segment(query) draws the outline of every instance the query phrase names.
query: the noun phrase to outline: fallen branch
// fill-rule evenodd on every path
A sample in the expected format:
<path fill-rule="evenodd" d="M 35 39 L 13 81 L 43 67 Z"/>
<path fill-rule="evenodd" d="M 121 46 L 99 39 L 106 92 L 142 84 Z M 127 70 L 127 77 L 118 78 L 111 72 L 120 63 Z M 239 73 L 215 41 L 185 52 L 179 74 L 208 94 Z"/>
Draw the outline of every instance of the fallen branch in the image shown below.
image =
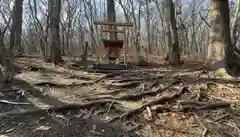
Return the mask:
<path fill-rule="evenodd" d="M 187 91 L 186 86 L 182 86 L 180 90 L 172 94 L 165 94 L 161 96 L 155 100 L 152 101 L 142 105 L 141 107 L 134 109 L 124 113 L 124 114 L 121 115 L 121 119 L 124 119 L 130 116 L 131 115 L 135 114 L 140 113 L 147 107 L 149 107 L 153 105 L 160 104 L 162 104 L 167 101 L 172 100 L 176 98 L 182 94 L 183 94 L 183 93 L 186 89 Z"/>
<path fill-rule="evenodd" d="M 40 115 L 38 114 L 50 113 L 54 113 L 67 111 L 73 109 L 84 109 L 89 108 L 95 105 L 103 104 L 112 103 L 112 100 L 97 100 L 99 101 L 95 101 L 83 104 L 71 104 L 60 106 L 56 106 L 58 107 L 54 106 L 46 109 L 31 109 L 16 111 L 12 111 L 0 114 L 0 117 L 10 116 L 23 115 L 32 115 L 36 114 Z M 118 103 L 117 101 L 114 101 L 113 104 Z"/>
<path fill-rule="evenodd" d="M 208 26 L 206 27 L 210 28 L 210 24 L 204 19 L 204 16 L 203 18 L 200 12 L 199 13 L 200 18 L 204 21 L 204 23 Z"/>
<path fill-rule="evenodd" d="M 16 102 L 5 100 L 0 100 L 0 103 L 8 104 L 17 105 L 30 105 L 30 103 Z"/>

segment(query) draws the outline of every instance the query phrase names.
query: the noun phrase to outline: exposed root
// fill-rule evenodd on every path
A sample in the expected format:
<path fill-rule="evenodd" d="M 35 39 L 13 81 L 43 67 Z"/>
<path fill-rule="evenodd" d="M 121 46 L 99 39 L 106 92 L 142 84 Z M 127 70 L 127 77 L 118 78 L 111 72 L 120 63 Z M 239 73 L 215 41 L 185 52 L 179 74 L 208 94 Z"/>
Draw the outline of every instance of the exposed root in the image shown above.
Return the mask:
<path fill-rule="evenodd" d="M 83 99 L 85 100 L 95 100 L 106 99 L 125 100 L 137 100 L 143 97 L 144 96 L 154 96 L 161 92 L 165 91 L 166 90 L 176 83 L 178 81 L 174 81 L 176 82 L 173 82 L 162 88 L 162 87 L 159 88 L 153 91 L 141 92 L 133 94 L 129 94 L 118 97 L 109 96 L 107 97 L 102 97 L 88 98 Z"/>
<path fill-rule="evenodd" d="M 115 83 L 107 84 L 107 86 L 113 86 L 127 88 L 135 87 L 139 85 L 141 83 L 138 81 L 129 81 L 131 82 L 119 83 Z"/>
<path fill-rule="evenodd" d="M 124 71 L 120 71 L 111 73 L 105 75 L 90 83 L 90 85 L 93 84 L 97 83 L 101 81 L 106 78 L 114 77 L 118 75 L 120 75 L 131 71 L 128 70 L 122 70 Z"/>
<path fill-rule="evenodd" d="M 151 79 L 156 79 L 160 77 L 163 77 L 161 76 L 157 76 L 157 77 L 148 73 L 145 72 L 141 70 L 123 70 L 121 71 L 113 72 L 105 75 L 99 78 L 94 81 L 89 83 L 89 85 L 92 85 L 101 81 L 104 79 L 113 77 L 127 73 L 137 73 L 135 74 L 136 76 L 137 74 L 138 73 L 141 73 L 146 75 L 152 78 L 150 78 Z M 139 78 L 137 81 L 140 80 Z M 145 78 L 148 79 L 149 79 L 149 78 Z M 155 77 L 153 78 L 151 77 Z"/>
<path fill-rule="evenodd" d="M 0 100 L 0 103 L 8 104 L 17 105 L 29 105 L 30 103 L 16 102 L 5 100 Z"/>
<path fill-rule="evenodd" d="M 70 104 L 57 107 L 52 107 L 45 109 L 29 109 L 21 111 L 12 111 L 0 114 L 0 117 L 10 116 L 25 115 L 31 115 L 38 114 L 36 115 L 47 113 L 61 112 L 68 111 L 74 109 L 82 109 L 89 108 L 95 105 L 111 103 L 117 103 L 116 101 L 112 102 L 112 100 L 97 100 L 99 101 L 95 101 L 83 104 Z"/>
<path fill-rule="evenodd" d="M 155 100 L 152 101 L 142 105 L 141 107 L 134 109 L 124 113 L 124 114 L 121 115 L 121 119 L 123 119 L 127 118 L 132 115 L 139 113 L 140 113 L 147 107 L 149 107 L 153 105 L 160 104 L 161 104 L 167 101 L 172 100 L 176 98 L 180 95 L 184 93 L 183 92 L 186 90 L 186 86 L 182 87 L 180 87 L 182 88 L 178 91 L 172 94 L 165 94 L 161 96 Z"/>
<path fill-rule="evenodd" d="M 222 108 L 226 108 L 230 107 L 231 103 L 225 102 L 217 102 L 213 103 L 203 102 L 191 100 L 180 100 L 182 101 L 178 101 L 178 105 L 180 105 L 184 108 L 190 110 L 188 109 L 201 110 L 206 110 L 215 109 Z"/>
<path fill-rule="evenodd" d="M 231 104 L 226 102 L 220 102 L 216 103 L 212 103 L 197 107 L 195 107 L 195 109 L 204 110 L 215 109 L 222 108 L 226 108 L 230 107 Z"/>

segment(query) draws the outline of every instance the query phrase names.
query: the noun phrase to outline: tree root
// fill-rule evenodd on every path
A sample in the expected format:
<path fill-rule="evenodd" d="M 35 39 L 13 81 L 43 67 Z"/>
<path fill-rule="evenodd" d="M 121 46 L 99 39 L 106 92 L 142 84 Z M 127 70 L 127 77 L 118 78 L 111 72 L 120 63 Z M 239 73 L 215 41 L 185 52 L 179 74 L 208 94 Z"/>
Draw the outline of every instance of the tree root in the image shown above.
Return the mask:
<path fill-rule="evenodd" d="M 16 102 L 5 100 L 0 100 L 0 103 L 8 104 L 17 105 L 30 105 L 30 103 Z"/>
<path fill-rule="evenodd" d="M 92 85 L 101 81 L 106 78 L 114 77 L 118 75 L 120 75 L 131 71 L 127 70 L 122 70 L 124 71 L 120 71 L 107 74 L 101 77 L 90 83 L 88 84 Z"/>
<path fill-rule="evenodd" d="M 135 94 L 137 93 L 133 94 L 129 94 L 118 97 L 109 96 L 107 97 L 102 97 L 88 98 L 83 99 L 85 100 L 97 100 L 106 99 L 125 100 L 138 100 L 138 99 L 143 97 L 144 96 L 154 96 L 161 92 L 165 91 L 166 90 L 172 86 L 172 85 L 176 83 L 177 82 L 173 82 L 171 83 L 166 86 L 162 88 L 158 88 L 157 90 L 153 91 L 142 92 Z"/>
<path fill-rule="evenodd" d="M 203 102 L 191 100 L 182 100 L 184 101 L 179 101 L 178 104 L 183 106 L 186 109 L 202 110 L 216 109 L 221 108 L 225 108 L 230 107 L 231 103 L 225 102 L 217 102 L 213 103 Z"/>
<path fill-rule="evenodd" d="M 139 81 L 129 81 L 131 82 L 119 83 L 115 83 L 107 84 L 107 86 L 112 86 L 125 88 L 129 88 L 138 86 L 140 83 Z"/>
<path fill-rule="evenodd" d="M 187 87 L 186 86 L 182 86 L 180 90 L 174 93 L 169 95 L 170 94 L 165 94 L 157 98 L 157 99 L 142 105 L 141 107 L 134 109 L 124 113 L 124 114 L 121 115 L 121 119 L 125 119 L 134 114 L 140 113 L 147 107 L 149 107 L 153 105 L 160 104 L 161 104 L 167 101 L 172 100 L 176 98 L 182 94 L 183 94 L 186 89 L 187 91 Z"/>
<path fill-rule="evenodd" d="M 83 104 L 70 104 L 61 106 L 57 106 L 56 108 L 56 106 L 45 109 L 29 109 L 21 111 L 12 111 L 0 114 L 0 117 L 12 116 L 23 115 L 31 115 L 38 114 L 36 115 L 47 113 L 66 112 L 65 111 L 76 109 L 82 109 L 89 108 L 95 105 L 111 103 L 118 104 L 118 102 L 114 101 L 113 103 L 112 100 L 97 100 L 99 101 L 95 101 Z"/>
<path fill-rule="evenodd" d="M 156 76 L 154 77 L 154 75 L 151 75 L 141 70 L 123 70 L 121 71 L 113 72 L 105 75 L 99 78 L 94 81 L 89 83 L 89 85 L 92 85 L 101 81 L 104 79 L 114 77 L 122 74 L 129 73 L 140 73 L 148 75 L 150 77 L 152 77 L 156 78 Z M 159 76 L 157 78 L 161 77 L 163 76 Z M 149 79 L 148 77 L 147 79 Z"/>

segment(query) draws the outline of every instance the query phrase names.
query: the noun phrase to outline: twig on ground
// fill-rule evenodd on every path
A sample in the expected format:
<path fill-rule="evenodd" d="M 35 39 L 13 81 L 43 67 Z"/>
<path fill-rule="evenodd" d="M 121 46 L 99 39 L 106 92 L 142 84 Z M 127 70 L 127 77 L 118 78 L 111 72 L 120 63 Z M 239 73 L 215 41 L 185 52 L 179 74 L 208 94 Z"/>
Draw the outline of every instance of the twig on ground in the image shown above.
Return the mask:
<path fill-rule="evenodd" d="M 111 119 L 105 122 L 106 123 L 111 123 L 116 121 L 120 119 L 121 117 L 120 116 L 116 116 Z"/>
<path fill-rule="evenodd" d="M 213 122 L 216 122 L 224 118 L 229 116 L 229 114 L 225 114 L 221 116 L 220 116 L 213 120 Z"/>
<path fill-rule="evenodd" d="M 132 125 L 130 129 L 127 129 L 127 131 L 128 133 L 133 131 L 139 128 L 140 126 L 140 125 L 132 121 L 129 121 L 124 124 L 127 128 L 128 125 Z"/>
<path fill-rule="evenodd" d="M 109 112 L 115 100 L 115 98 L 111 103 L 107 111 L 108 112 Z"/>
<path fill-rule="evenodd" d="M 13 132 L 15 129 L 16 128 L 9 128 L 11 129 L 7 129 L 5 130 L 0 132 L 0 134 L 5 134 Z"/>
<path fill-rule="evenodd" d="M 202 134 L 202 137 L 206 137 L 208 131 L 207 127 L 203 124 L 198 115 L 195 111 L 194 114 L 194 116 L 196 120 L 199 124 L 204 130 Z"/>
<path fill-rule="evenodd" d="M 5 100 L 0 100 L 0 103 L 8 104 L 17 105 L 30 105 L 30 103 L 16 102 Z"/>

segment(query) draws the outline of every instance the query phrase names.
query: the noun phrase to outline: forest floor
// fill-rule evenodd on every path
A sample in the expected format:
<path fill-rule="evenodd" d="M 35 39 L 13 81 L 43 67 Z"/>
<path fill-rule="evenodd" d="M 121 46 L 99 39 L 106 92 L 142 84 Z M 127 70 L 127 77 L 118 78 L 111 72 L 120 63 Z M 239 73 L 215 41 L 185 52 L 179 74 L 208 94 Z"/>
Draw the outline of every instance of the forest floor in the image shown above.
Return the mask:
<path fill-rule="evenodd" d="M 148 63 L 148 66 L 138 66 L 134 65 L 132 70 L 108 73 L 99 73 L 87 71 L 82 68 L 80 63 L 75 60 L 75 58 L 63 57 L 66 63 L 61 66 L 54 66 L 50 64 L 42 64 L 39 58 L 30 56 L 17 58 L 15 63 L 18 67 L 18 73 L 15 77 L 15 81 L 7 84 L 0 89 L 0 137 L 80 137 L 162 137 L 196 137 L 200 136 L 219 137 L 240 137 L 240 80 L 230 80 L 216 77 L 210 72 L 198 71 L 203 62 L 194 60 L 187 60 L 178 68 L 170 67 L 162 61 Z"/>

